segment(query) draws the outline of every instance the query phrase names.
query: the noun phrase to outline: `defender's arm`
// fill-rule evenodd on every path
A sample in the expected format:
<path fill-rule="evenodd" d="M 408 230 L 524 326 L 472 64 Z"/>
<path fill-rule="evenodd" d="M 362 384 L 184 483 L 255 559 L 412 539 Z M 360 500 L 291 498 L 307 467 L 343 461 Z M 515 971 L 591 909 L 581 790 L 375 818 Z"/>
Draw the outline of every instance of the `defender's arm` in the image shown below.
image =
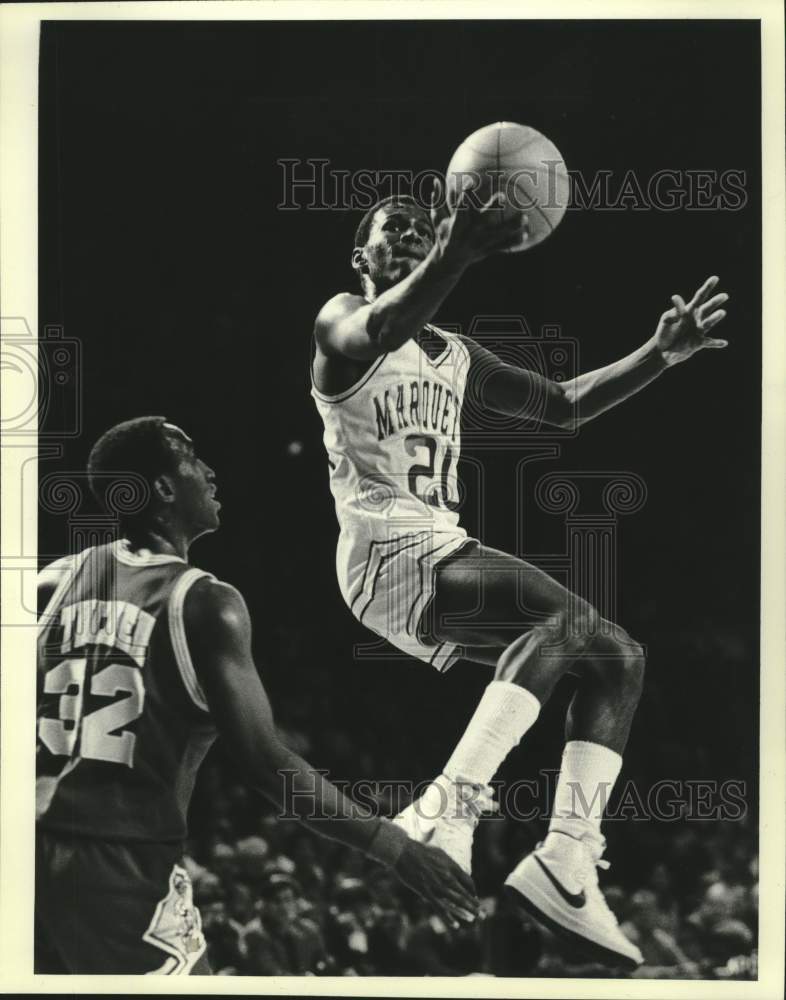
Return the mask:
<path fill-rule="evenodd" d="M 277 734 L 270 704 L 252 659 L 250 618 L 243 598 L 232 586 L 204 579 L 195 584 L 186 597 L 184 612 L 187 638 L 194 665 L 217 728 L 260 791 L 284 812 L 295 812 L 300 820 L 318 833 L 336 839 L 394 867 L 399 877 L 453 920 L 458 916 L 477 913 L 477 905 L 471 881 L 444 853 L 409 840 L 402 831 L 346 798 L 337 788 L 281 742 Z"/>

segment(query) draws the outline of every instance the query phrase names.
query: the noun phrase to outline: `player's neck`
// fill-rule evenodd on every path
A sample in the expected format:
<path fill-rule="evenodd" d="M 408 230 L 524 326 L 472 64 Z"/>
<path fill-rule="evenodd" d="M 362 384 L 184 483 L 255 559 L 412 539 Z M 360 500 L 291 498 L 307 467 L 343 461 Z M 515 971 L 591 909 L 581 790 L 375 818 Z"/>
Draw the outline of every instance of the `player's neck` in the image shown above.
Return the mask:
<path fill-rule="evenodd" d="M 175 555 L 187 561 L 190 539 L 168 526 L 165 528 L 158 526 L 154 528 L 146 528 L 127 535 L 129 545 L 132 551 L 146 550 L 154 554 Z"/>
<path fill-rule="evenodd" d="M 377 285 L 370 277 L 364 274 L 362 283 L 363 287 L 363 296 L 370 305 L 385 292 L 400 282 L 398 280 L 388 283 L 381 279 Z"/>

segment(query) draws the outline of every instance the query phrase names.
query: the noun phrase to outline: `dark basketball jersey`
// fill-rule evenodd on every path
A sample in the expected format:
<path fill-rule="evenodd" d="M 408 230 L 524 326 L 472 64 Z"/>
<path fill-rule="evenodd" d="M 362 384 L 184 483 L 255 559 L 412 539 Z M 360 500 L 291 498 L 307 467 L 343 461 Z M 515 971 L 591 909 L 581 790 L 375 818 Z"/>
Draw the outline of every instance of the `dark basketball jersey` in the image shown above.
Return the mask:
<path fill-rule="evenodd" d="M 38 647 L 37 752 L 37 816 L 40 827 L 53 831 L 115 840 L 176 841 L 185 838 L 188 805 L 198 769 L 216 734 L 190 658 L 183 622 L 183 602 L 191 584 L 208 575 L 175 556 L 133 553 L 123 541 L 86 550 L 53 564 L 63 575 L 41 619 Z"/>

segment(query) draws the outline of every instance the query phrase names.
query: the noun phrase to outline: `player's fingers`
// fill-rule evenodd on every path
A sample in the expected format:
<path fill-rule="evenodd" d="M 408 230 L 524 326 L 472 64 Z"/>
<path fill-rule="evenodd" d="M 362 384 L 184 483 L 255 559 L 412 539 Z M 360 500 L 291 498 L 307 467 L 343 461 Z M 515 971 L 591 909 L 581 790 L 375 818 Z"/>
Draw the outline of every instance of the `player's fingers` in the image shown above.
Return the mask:
<path fill-rule="evenodd" d="M 678 316 L 686 315 L 687 310 L 686 304 L 680 295 L 672 295 L 671 300 L 677 312 Z"/>
<path fill-rule="evenodd" d="M 452 912 L 451 908 L 440 899 L 432 894 L 431 896 L 427 897 L 429 901 L 445 922 L 454 929 L 459 929 L 460 925 L 457 915 Z"/>
<path fill-rule="evenodd" d="M 468 895 L 471 900 L 475 900 L 476 896 L 476 890 L 472 878 L 456 865 L 454 865 L 452 869 L 452 873 L 455 878 L 461 885 Z"/>
<path fill-rule="evenodd" d="M 444 891 L 471 909 L 475 909 L 479 906 L 473 881 L 456 863 L 448 858 L 448 869 L 441 883 Z"/>
<path fill-rule="evenodd" d="M 719 309 L 704 319 L 701 325 L 701 330 L 705 334 L 726 317 L 726 311 L 722 309 Z"/>
<path fill-rule="evenodd" d="M 452 210 L 450 199 L 450 191 L 436 178 L 432 190 L 431 199 L 430 214 L 433 227 L 435 231 L 440 223 L 448 216 Z"/>
<path fill-rule="evenodd" d="M 474 914 L 479 909 L 479 903 L 475 895 L 474 890 L 470 891 L 465 890 L 461 885 L 455 883 L 449 887 L 445 886 L 445 890 L 452 902 L 464 910 Z"/>
<path fill-rule="evenodd" d="M 448 213 L 452 213 L 456 211 L 459 205 L 464 203 L 466 196 L 466 192 L 464 186 L 460 182 L 456 182 L 455 178 L 446 181 L 445 194 L 445 206 Z"/>
<path fill-rule="evenodd" d="M 439 882 L 441 890 L 472 909 L 476 909 L 479 904 L 477 898 L 473 881 L 453 860 L 446 856 L 444 860 L 444 873 Z"/>
<path fill-rule="evenodd" d="M 702 343 L 702 348 L 714 349 L 718 349 L 727 347 L 729 342 L 723 339 L 705 338 Z"/>
<path fill-rule="evenodd" d="M 458 212 L 466 206 L 468 191 L 463 187 L 459 187 L 455 184 L 448 184 L 446 196 L 446 208 L 449 214 L 454 214 Z M 462 215 L 467 214 L 462 212 Z"/>
<path fill-rule="evenodd" d="M 711 276 L 703 283 L 694 295 L 688 307 L 689 308 L 694 308 L 705 300 L 710 293 L 719 282 L 719 276 Z"/>
<path fill-rule="evenodd" d="M 443 905 L 447 906 L 453 916 L 467 922 L 471 922 L 476 918 L 478 907 L 477 903 L 469 902 L 465 901 L 464 898 L 456 894 L 450 893 L 446 899 L 444 895 L 442 899 Z"/>
<path fill-rule="evenodd" d="M 484 214 L 502 209 L 507 203 L 507 199 L 503 192 L 495 192 L 488 200 L 481 205 L 480 212 Z"/>
<path fill-rule="evenodd" d="M 697 310 L 697 314 L 701 316 L 706 316 L 710 314 L 716 309 L 728 301 L 729 297 L 728 293 L 719 293 L 701 304 Z"/>
<path fill-rule="evenodd" d="M 673 308 L 663 313 L 661 317 L 661 321 L 668 324 L 672 324 L 676 322 L 679 318 L 679 314 L 675 308 Z"/>
<path fill-rule="evenodd" d="M 520 215 L 514 215 L 505 219 L 500 223 L 490 228 L 484 239 L 485 246 L 490 251 L 504 250 L 519 245 L 529 237 L 528 231 Z"/>

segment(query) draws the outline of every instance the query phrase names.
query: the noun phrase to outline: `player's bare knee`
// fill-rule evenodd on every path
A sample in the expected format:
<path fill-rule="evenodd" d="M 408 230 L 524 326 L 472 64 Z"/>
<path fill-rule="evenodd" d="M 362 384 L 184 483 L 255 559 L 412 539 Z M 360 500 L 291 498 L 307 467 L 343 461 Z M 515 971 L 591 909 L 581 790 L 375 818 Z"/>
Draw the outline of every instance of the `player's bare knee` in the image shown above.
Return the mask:
<path fill-rule="evenodd" d="M 518 682 L 524 670 L 531 680 L 536 670 L 549 676 L 558 675 L 564 670 L 564 660 L 557 656 L 539 656 L 540 651 L 552 647 L 556 648 L 560 640 L 560 634 L 555 623 L 536 625 L 505 648 L 498 661 L 495 673 L 495 680 Z M 537 663 L 533 662 L 534 653 Z"/>
<path fill-rule="evenodd" d="M 498 660 L 494 676 L 495 680 L 512 682 L 516 682 L 523 667 L 528 653 L 534 645 L 539 643 L 538 629 L 533 629 L 532 631 L 520 637 L 505 648 Z"/>
<path fill-rule="evenodd" d="M 646 663 L 646 659 L 643 647 L 633 640 L 629 640 L 629 645 L 625 645 L 626 653 L 626 682 L 631 694 L 636 696 L 637 701 L 643 691 Z"/>
<path fill-rule="evenodd" d="M 602 619 L 596 609 L 589 604 L 583 602 L 579 605 L 571 607 L 558 616 L 559 620 L 560 634 L 574 645 L 585 649 L 590 647 L 594 642 L 600 631 Z"/>
<path fill-rule="evenodd" d="M 626 697 L 631 700 L 638 700 L 643 690 L 646 660 L 643 647 L 624 633 L 615 643 L 616 651 L 608 658 L 603 661 L 606 665 L 607 679 L 623 691 Z"/>

